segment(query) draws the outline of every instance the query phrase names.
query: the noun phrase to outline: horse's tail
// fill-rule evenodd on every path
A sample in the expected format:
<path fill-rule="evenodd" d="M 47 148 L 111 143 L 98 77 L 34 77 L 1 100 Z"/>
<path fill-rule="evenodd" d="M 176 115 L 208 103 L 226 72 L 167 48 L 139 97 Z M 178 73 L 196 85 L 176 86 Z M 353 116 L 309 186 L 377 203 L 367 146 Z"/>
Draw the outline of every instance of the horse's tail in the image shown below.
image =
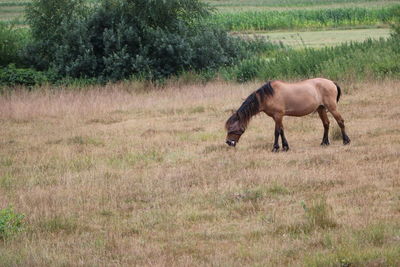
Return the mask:
<path fill-rule="evenodd" d="M 341 89 L 337 83 L 333 83 L 336 85 L 338 94 L 337 95 L 337 101 L 338 103 L 341 95 Z"/>

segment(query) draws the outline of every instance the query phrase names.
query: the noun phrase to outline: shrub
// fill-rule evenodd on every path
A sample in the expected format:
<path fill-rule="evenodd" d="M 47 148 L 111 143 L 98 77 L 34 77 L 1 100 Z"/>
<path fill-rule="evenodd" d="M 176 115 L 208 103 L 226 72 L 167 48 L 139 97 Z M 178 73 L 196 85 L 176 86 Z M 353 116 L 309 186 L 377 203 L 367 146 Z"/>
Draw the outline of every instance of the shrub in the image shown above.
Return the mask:
<path fill-rule="evenodd" d="M 28 45 L 25 52 L 25 61 L 28 63 L 33 65 L 41 70 L 47 69 L 54 58 L 53 57 L 58 45 L 62 43 L 64 34 L 66 34 L 65 27 L 60 27 L 68 21 L 73 21 L 76 19 L 83 19 L 87 11 L 85 4 L 86 0 L 34 0 L 31 4 L 26 7 L 26 19 L 32 32 L 33 42 Z"/>
<path fill-rule="evenodd" d="M 0 68 L 0 86 L 12 86 L 21 85 L 29 87 L 42 84 L 49 81 L 49 76 L 48 78 L 47 73 L 36 71 L 32 69 L 25 69 L 17 68 L 13 63 L 7 67 L 3 68 Z"/>
<path fill-rule="evenodd" d="M 22 48 L 27 40 L 27 35 L 25 30 L 21 29 L 16 29 L 13 24 L 0 23 L 0 67 L 5 66 L 11 63 L 20 63 L 20 58 L 19 56 L 21 48 Z"/>
<path fill-rule="evenodd" d="M 238 58 L 242 58 L 245 52 L 243 42 L 212 26 L 201 23 L 201 19 L 209 14 L 210 10 L 205 4 L 198 0 L 131 0 L 127 1 L 119 0 L 104 0 L 97 4 L 88 6 L 82 0 L 66 1 L 56 1 L 34 0 L 28 11 L 28 21 L 32 29 L 34 42 L 25 49 L 26 61 L 39 69 L 52 69 L 62 77 L 83 78 L 97 78 L 102 82 L 120 80 L 129 78 L 133 75 L 152 80 L 158 80 L 187 71 L 204 71 L 215 70 L 221 66 L 232 65 Z M 49 14 L 56 19 L 49 21 Z M 58 9 L 55 13 L 51 14 L 52 9 Z"/>
<path fill-rule="evenodd" d="M 23 226 L 23 220 L 24 216 L 23 214 L 15 213 L 13 209 L 10 207 L 4 209 L 0 209 L 0 239 L 4 239 L 8 238 L 17 233 L 21 231 Z"/>

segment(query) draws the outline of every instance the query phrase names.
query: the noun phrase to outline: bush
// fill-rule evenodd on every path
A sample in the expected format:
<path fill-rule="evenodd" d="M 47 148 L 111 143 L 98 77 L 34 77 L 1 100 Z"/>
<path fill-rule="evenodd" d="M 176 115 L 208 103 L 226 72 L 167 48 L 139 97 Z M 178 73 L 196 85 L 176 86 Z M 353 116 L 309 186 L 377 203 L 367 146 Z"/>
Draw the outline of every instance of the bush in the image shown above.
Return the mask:
<path fill-rule="evenodd" d="M 24 215 L 22 214 L 15 213 L 13 209 L 10 207 L 4 209 L 0 209 L 0 239 L 4 239 L 8 238 L 17 233 L 21 231 L 23 226 L 23 222 Z"/>
<path fill-rule="evenodd" d="M 54 54 L 57 49 L 57 46 L 62 43 L 64 34 L 66 34 L 65 27 L 61 27 L 67 22 L 82 19 L 85 17 L 87 10 L 85 4 L 86 0 L 34 0 L 26 9 L 26 18 L 32 32 L 33 42 L 28 45 L 25 52 L 25 61 L 30 64 L 41 70 L 47 69 L 54 58 Z"/>
<path fill-rule="evenodd" d="M 24 69 L 16 68 L 14 64 L 12 64 L 4 68 L 0 68 L 0 86 L 13 86 L 20 85 L 30 87 L 37 85 L 39 85 L 51 80 L 48 73 L 41 72 L 30 69 Z"/>
<path fill-rule="evenodd" d="M 16 29 L 12 24 L 0 23 L 0 67 L 5 66 L 11 63 L 20 63 L 20 58 L 19 56 L 21 48 L 24 46 L 27 40 L 27 36 L 26 32 L 22 29 Z"/>
<path fill-rule="evenodd" d="M 101 82 L 122 80 L 134 75 L 153 80 L 161 79 L 175 75 L 185 71 L 204 71 L 215 70 L 222 66 L 232 65 L 236 60 L 244 57 L 245 49 L 245 43 L 212 26 L 201 23 L 201 19 L 209 14 L 209 8 L 199 0 L 131 0 L 127 1 L 119 0 L 103 0 L 98 5 L 85 6 L 84 1 L 79 0 L 69 1 L 58 1 L 34 0 L 28 11 L 28 21 L 32 29 L 34 42 L 25 49 L 26 61 L 40 70 L 51 69 L 62 77 L 83 78 L 98 78 Z M 48 21 L 53 8 L 58 11 L 51 15 L 55 20 Z"/>

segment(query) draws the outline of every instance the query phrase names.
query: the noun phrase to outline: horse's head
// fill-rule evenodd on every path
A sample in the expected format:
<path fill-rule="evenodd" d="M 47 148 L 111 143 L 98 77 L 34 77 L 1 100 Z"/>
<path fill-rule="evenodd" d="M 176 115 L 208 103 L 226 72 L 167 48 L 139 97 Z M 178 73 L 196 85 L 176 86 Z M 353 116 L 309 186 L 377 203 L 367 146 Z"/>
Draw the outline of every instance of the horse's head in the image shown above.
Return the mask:
<path fill-rule="evenodd" d="M 245 131 L 245 128 L 241 126 L 241 125 L 238 114 L 235 112 L 228 120 L 226 123 L 225 127 L 227 131 L 226 145 L 227 144 L 234 147 L 235 147 L 239 140 L 241 136 Z"/>

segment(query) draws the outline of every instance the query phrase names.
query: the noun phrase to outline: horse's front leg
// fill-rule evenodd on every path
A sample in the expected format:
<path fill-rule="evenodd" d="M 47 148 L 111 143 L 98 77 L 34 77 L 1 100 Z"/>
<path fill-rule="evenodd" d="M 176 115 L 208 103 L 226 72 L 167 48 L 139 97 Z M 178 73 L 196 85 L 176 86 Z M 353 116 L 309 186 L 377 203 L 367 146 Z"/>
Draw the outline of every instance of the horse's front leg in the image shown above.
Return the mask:
<path fill-rule="evenodd" d="M 281 136 L 282 141 L 283 151 L 287 151 L 289 150 L 289 146 L 284 134 L 283 125 L 283 116 L 281 115 L 279 115 L 274 117 L 275 123 L 275 128 L 274 137 L 275 135 L 273 150 L 272 148 L 272 152 L 278 152 L 279 150 L 279 136 Z"/>
<path fill-rule="evenodd" d="M 274 143 L 273 147 L 272 152 L 278 152 L 280 147 L 279 146 L 279 142 L 278 144 L 280 132 L 279 126 L 278 128 L 277 123 L 275 123 L 274 141 Z"/>

